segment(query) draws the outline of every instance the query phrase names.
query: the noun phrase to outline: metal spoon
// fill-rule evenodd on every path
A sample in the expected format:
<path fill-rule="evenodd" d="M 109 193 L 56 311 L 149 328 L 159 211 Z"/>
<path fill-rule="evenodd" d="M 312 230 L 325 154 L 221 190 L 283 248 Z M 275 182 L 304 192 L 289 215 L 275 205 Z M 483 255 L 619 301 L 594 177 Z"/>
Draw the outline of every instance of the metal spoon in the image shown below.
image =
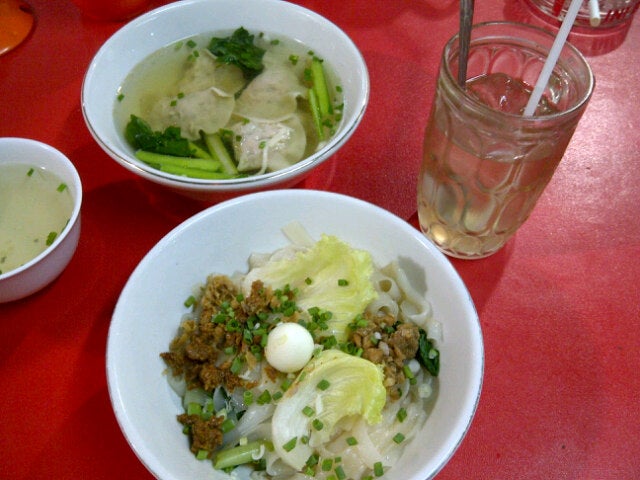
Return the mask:
<path fill-rule="evenodd" d="M 469 53 L 470 33 L 473 19 L 474 5 L 474 0 L 460 0 L 460 16 L 459 39 L 459 55 L 458 78 L 458 82 L 461 87 L 464 87 L 466 82 L 468 57 Z"/>

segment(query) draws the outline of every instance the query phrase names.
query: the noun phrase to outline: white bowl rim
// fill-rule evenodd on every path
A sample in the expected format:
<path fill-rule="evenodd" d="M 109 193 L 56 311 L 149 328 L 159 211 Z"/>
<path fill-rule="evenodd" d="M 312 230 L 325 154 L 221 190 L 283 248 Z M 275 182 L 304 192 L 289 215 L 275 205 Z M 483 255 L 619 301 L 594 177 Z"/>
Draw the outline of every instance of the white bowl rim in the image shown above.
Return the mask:
<path fill-rule="evenodd" d="M 351 38 L 333 22 L 310 9 L 284 0 L 250 0 L 275 6 L 285 5 L 290 9 L 323 23 L 333 31 L 350 50 L 360 67 L 361 75 L 359 87 L 360 97 L 353 102 L 354 114 L 350 124 L 336 132 L 322 148 L 293 165 L 277 171 L 240 178 L 226 179 L 199 179 L 166 173 L 148 166 L 136 159 L 123 156 L 100 137 L 92 121 L 92 114 L 88 106 L 88 90 L 97 69 L 96 66 L 118 37 L 153 19 L 174 9 L 201 3 L 214 3 L 218 0 L 180 0 L 156 8 L 134 19 L 115 32 L 100 48 L 93 58 L 84 77 L 81 92 L 81 106 L 86 125 L 94 139 L 109 156 L 125 168 L 147 179 L 164 185 L 204 192 L 213 190 L 230 191 L 245 187 L 256 188 L 263 188 L 278 184 L 281 179 L 295 178 L 325 161 L 349 139 L 360 124 L 366 110 L 370 94 L 370 82 L 367 66 L 361 52 Z M 353 101 L 346 98 L 344 103 Z"/>
<path fill-rule="evenodd" d="M 16 276 L 29 269 L 51 253 L 63 242 L 76 223 L 80 215 L 83 195 L 81 179 L 77 170 L 69 158 L 59 150 L 43 142 L 33 139 L 17 137 L 2 137 L 0 140 L 0 145 L 13 143 L 30 148 L 37 148 L 47 152 L 56 157 L 65 165 L 70 176 L 76 193 L 74 200 L 74 206 L 68 222 L 52 244 L 39 254 L 19 267 L 0 274 L 0 280 L 4 280 Z"/>
<path fill-rule="evenodd" d="M 394 227 L 409 233 L 429 250 L 441 267 L 448 271 L 453 279 L 466 294 L 468 302 L 468 308 L 473 317 L 470 333 L 474 340 L 471 353 L 478 362 L 472 364 L 470 369 L 473 382 L 468 387 L 474 394 L 466 398 L 461 409 L 462 414 L 451 427 L 448 438 L 456 441 L 449 441 L 438 449 L 438 461 L 423 465 L 415 478 L 422 474 L 424 478 L 431 479 L 441 471 L 458 449 L 470 428 L 480 400 L 484 375 L 484 346 L 479 318 L 473 301 L 461 278 L 449 260 L 428 240 L 417 230 L 402 219 L 380 207 L 344 194 L 315 190 L 303 189 L 301 190 L 275 190 L 248 194 L 219 203 L 200 212 L 177 226 L 161 239 L 145 256 L 134 270 L 121 293 L 115 308 L 107 340 L 106 364 L 108 389 L 114 411 L 119 425 L 128 443 L 145 467 L 158 478 L 164 478 L 165 469 L 164 465 L 157 465 L 155 469 L 148 463 L 146 453 L 152 454 L 141 440 L 137 431 L 130 421 L 118 387 L 118 374 L 115 370 L 114 359 L 111 351 L 115 342 L 114 325 L 125 294 L 140 273 L 146 263 L 151 261 L 163 247 L 174 242 L 175 238 L 195 223 L 219 210 L 235 207 L 244 203 L 272 197 L 281 197 L 290 200 L 291 196 L 303 197 L 316 196 L 328 200 L 335 199 L 352 203 L 356 205 L 365 205 L 377 212 L 387 216 L 394 222 Z"/>

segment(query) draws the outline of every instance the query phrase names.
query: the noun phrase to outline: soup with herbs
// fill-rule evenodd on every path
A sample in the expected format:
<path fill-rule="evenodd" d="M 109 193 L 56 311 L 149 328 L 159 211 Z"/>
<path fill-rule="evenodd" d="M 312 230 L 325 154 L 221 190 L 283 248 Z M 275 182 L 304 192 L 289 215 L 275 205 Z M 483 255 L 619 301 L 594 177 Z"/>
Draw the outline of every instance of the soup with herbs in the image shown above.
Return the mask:
<path fill-rule="evenodd" d="M 141 161 L 167 173 L 198 178 L 223 179 L 271 172 L 293 165 L 321 148 L 334 133 L 341 120 L 342 108 L 341 88 L 330 67 L 308 47 L 285 37 L 249 32 L 241 27 L 230 34 L 200 35 L 166 47 L 152 54 L 133 69 L 119 89 L 115 110 L 116 122 Z"/>
<path fill-rule="evenodd" d="M 73 210 L 73 198 L 67 186 L 59 177 L 47 170 L 23 164 L 2 164 L 0 168 L 0 275 L 20 267 L 37 256 L 50 246 L 67 225 Z"/>

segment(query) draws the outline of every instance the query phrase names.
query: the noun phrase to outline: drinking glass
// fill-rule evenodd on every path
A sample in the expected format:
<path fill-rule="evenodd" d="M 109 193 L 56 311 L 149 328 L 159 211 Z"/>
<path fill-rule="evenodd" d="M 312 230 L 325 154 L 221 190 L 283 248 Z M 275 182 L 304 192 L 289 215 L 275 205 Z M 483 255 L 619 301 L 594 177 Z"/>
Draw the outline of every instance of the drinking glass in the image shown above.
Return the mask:
<path fill-rule="evenodd" d="M 523 112 L 554 41 L 554 36 L 542 28 L 511 22 L 492 22 L 475 25 L 471 32 L 466 85 L 458 85 L 459 40 L 457 34 L 445 45 L 437 78 L 436 91 L 424 137 L 423 158 L 418 181 L 418 214 L 421 231 L 442 251 L 450 256 L 468 259 L 482 258 L 497 252 L 527 219 L 559 163 L 591 96 L 595 82 L 594 75 L 582 54 L 570 44 L 565 44 L 535 113 L 524 117 Z"/>

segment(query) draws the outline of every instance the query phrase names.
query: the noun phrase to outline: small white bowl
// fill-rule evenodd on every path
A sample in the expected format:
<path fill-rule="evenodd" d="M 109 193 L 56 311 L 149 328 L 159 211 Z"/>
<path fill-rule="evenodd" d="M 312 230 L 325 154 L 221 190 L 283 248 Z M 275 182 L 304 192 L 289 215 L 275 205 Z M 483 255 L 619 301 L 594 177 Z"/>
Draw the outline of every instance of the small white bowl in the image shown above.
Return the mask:
<path fill-rule="evenodd" d="M 183 304 L 195 285 L 201 284 L 210 273 L 246 272 L 248 256 L 253 252 L 268 253 L 289 244 L 281 228 L 293 221 L 299 221 L 316 240 L 324 233 L 335 235 L 355 248 L 368 250 L 378 266 L 397 260 L 417 289 L 424 292 L 443 328 L 438 394 L 432 410 L 424 426 L 406 448 L 402 458 L 384 477 L 389 480 L 423 480 L 433 477 L 453 455 L 469 428 L 480 396 L 484 361 L 482 334 L 475 308 L 464 284 L 448 260 L 416 229 L 384 209 L 354 198 L 332 193 L 292 189 L 246 195 L 211 207 L 181 224 L 161 240 L 142 260 L 129 279 L 117 303 L 108 335 L 107 372 L 110 397 L 119 424 L 131 447 L 142 462 L 156 478 L 164 480 L 207 478 L 214 480 L 231 479 L 228 475 L 214 470 L 210 462 L 196 461 L 176 417 L 182 410 L 179 398 L 171 388 L 164 373 L 166 366 L 159 354 L 167 349 L 186 310 Z"/>
<path fill-rule="evenodd" d="M 122 166 L 146 179 L 198 200 L 217 201 L 250 192 L 292 186 L 301 181 L 313 169 L 333 155 L 351 136 L 360 122 L 366 108 L 369 96 L 369 80 L 367 68 L 361 53 L 348 36 L 334 24 L 314 12 L 297 5 L 281 0 L 186 0 L 161 7 L 135 19 L 116 32 L 99 50 L 89 66 L 82 88 L 82 106 L 84 118 L 92 135 L 105 152 Z M 113 112 L 118 89 L 130 71 L 147 56 L 165 46 L 200 34 L 234 30 L 241 26 L 253 33 L 262 32 L 277 35 L 283 35 L 303 43 L 332 67 L 343 90 L 344 104 L 343 118 L 337 131 L 323 148 L 292 166 L 282 170 L 244 178 L 225 180 L 202 180 L 167 174 L 148 166 L 136 158 L 133 150 L 115 124 Z"/>
<path fill-rule="evenodd" d="M 74 254 L 78 243 L 80 232 L 80 211 L 82 200 L 82 187 L 80 178 L 72 162 L 62 153 L 49 145 L 33 140 L 21 138 L 0 138 L 0 163 L 18 163 L 43 168 L 59 177 L 67 186 L 72 196 L 74 204 L 70 219 L 68 223 L 52 244 L 41 253 L 23 265 L 0 275 L 0 303 L 21 299 L 38 291 L 56 279 L 66 267 Z"/>

